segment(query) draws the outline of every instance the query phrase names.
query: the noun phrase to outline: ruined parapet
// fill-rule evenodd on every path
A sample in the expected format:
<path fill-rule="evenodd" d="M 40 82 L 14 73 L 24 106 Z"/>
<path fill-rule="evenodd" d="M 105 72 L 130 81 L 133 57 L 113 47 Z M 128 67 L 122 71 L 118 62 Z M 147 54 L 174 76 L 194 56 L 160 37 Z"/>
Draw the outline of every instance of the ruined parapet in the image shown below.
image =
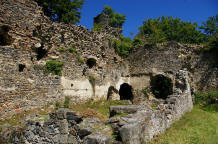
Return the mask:
<path fill-rule="evenodd" d="M 111 27 L 110 24 L 110 20 L 109 16 L 104 13 L 99 14 L 98 16 L 94 17 L 94 26 L 96 29 L 96 31 L 103 32 L 107 33 L 108 34 L 112 35 L 116 37 L 120 37 L 122 33 L 122 28 L 116 27 Z"/>
<path fill-rule="evenodd" d="M 217 73 L 218 75 L 216 57 L 214 53 L 208 52 L 203 52 L 204 46 L 199 44 L 183 44 L 176 42 L 170 41 L 172 42 L 167 42 L 159 44 L 155 46 L 149 45 L 145 45 L 141 47 L 135 48 L 128 58 L 129 60 L 130 72 L 132 76 L 139 73 L 153 73 L 153 69 L 156 69 L 156 71 L 163 72 L 171 73 L 175 74 L 178 70 L 182 69 L 186 69 L 190 74 L 191 81 L 193 88 L 199 91 L 211 89 L 218 89 L 218 80 Z"/>
<path fill-rule="evenodd" d="M 109 39 L 108 34 L 103 33 L 91 32 L 83 26 L 67 24 L 52 22 L 48 17 L 44 15 L 42 9 L 35 1 L 25 0 L 2 0 L 0 6 L 0 59 L 1 63 L 0 70 L 0 91 L 1 95 L 0 100 L 0 119 L 3 120 L 15 114 L 48 104 L 49 103 L 54 103 L 57 101 L 63 101 L 65 96 L 69 96 L 73 102 L 83 102 L 88 100 L 91 98 L 95 100 L 102 98 L 106 98 L 107 93 L 110 85 L 115 85 L 116 81 L 116 77 L 120 77 L 122 66 L 116 61 L 119 57 L 109 43 Z M 53 75 L 46 71 L 46 62 L 51 60 L 64 63 L 61 72 L 63 76 Z M 92 77 L 91 81 L 95 81 L 95 87 L 90 82 L 90 78 Z M 96 94 L 92 94 L 94 90 Z"/>

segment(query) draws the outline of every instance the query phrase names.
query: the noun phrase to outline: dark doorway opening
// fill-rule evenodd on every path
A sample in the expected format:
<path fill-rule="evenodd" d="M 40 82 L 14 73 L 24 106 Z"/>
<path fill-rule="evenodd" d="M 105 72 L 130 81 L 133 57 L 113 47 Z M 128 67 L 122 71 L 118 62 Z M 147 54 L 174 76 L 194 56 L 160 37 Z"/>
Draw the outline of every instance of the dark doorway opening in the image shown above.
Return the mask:
<path fill-rule="evenodd" d="M 11 45 L 13 41 L 12 37 L 9 35 L 8 36 L 9 28 L 10 27 L 3 25 L 5 26 L 0 26 L 0 45 L 2 46 Z"/>
<path fill-rule="evenodd" d="M 157 75 L 151 78 L 151 88 L 152 92 L 155 96 L 157 98 L 166 99 L 169 94 L 170 96 L 173 92 L 173 87 L 172 80 L 169 78 L 164 76 L 164 75 L 158 74 L 160 75 Z"/>
<path fill-rule="evenodd" d="M 132 86 L 127 83 L 123 83 L 120 87 L 119 93 L 120 97 L 120 100 L 131 100 L 132 102 L 133 98 L 133 91 L 132 93 L 133 89 Z"/>
<path fill-rule="evenodd" d="M 36 49 L 37 56 L 37 60 L 43 59 L 42 58 L 47 56 L 48 51 L 44 49 L 43 48 L 43 44 L 42 46 Z"/>
<path fill-rule="evenodd" d="M 89 68 L 91 68 L 95 66 L 96 66 L 96 59 L 92 58 L 87 59 L 87 62 L 86 63 Z"/>
<path fill-rule="evenodd" d="M 23 71 L 26 66 L 23 64 L 19 64 L 18 67 L 19 72 L 23 72 Z"/>

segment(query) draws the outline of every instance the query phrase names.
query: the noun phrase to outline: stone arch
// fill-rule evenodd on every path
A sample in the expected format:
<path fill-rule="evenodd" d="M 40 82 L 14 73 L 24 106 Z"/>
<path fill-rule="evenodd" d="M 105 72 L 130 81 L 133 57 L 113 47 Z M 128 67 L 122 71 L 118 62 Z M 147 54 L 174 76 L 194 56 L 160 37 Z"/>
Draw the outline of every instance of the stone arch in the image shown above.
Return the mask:
<path fill-rule="evenodd" d="M 96 58 L 92 57 L 91 57 L 87 59 L 86 63 L 89 68 L 91 68 L 95 66 L 96 66 L 96 60 L 97 62 Z"/>
<path fill-rule="evenodd" d="M 158 75 L 151 77 L 150 86 L 151 84 L 151 90 L 153 94 L 154 94 L 156 98 L 166 99 L 169 96 L 167 95 L 171 95 L 173 92 L 173 84 L 171 79 L 161 74 L 158 74 Z"/>
<path fill-rule="evenodd" d="M 132 86 L 127 83 L 124 83 L 120 85 L 119 93 L 120 97 L 120 100 L 131 100 L 132 102 L 133 98 L 133 90 Z"/>

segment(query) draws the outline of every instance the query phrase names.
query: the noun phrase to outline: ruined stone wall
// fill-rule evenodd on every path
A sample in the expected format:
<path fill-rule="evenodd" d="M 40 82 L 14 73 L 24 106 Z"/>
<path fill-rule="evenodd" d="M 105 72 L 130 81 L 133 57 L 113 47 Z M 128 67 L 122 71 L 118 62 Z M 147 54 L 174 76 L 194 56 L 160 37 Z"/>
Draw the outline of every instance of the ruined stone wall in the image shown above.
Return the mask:
<path fill-rule="evenodd" d="M 132 53 L 129 57 L 130 74 L 133 75 L 145 74 L 161 72 L 175 74 L 178 70 L 185 69 L 190 72 L 190 78 L 191 78 L 190 82 L 193 88 L 197 90 L 202 90 L 217 89 L 218 87 L 217 83 L 218 79 L 217 74 L 217 55 L 213 53 L 209 52 L 203 52 L 204 46 L 202 45 L 181 44 L 174 42 L 170 42 L 163 44 L 157 44 L 157 46 L 147 45 L 143 47 L 134 49 Z"/>
<path fill-rule="evenodd" d="M 24 0 L 2 0 L 0 7 L 0 34 L 1 38 L 0 49 L 1 60 L 0 89 L 1 94 L 0 101 L 0 117 L 3 119 L 16 113 L 24 110 L 28 110 L 35 107 L 44 105 L 50 102 L 54 102 L 60 100 L 64 100 L 65 96 L 70 96 L 73 102 L 80 102 L 85 101 L 91 98 L 95 100 L 102 98 L 106 98 L 108 89 L 111 85 L 120 88 L 116 85 L 122 75 L 128 75 L 128 67 L 114 51 L 109 42 L 114 36 L 112 36 L 106 33 L 92 32 L 83 26 L 69 25 L 61 23 L 55 23 L 49 20 L 49 18 L 44 15 L 41 9 L 34 1 Z M 45 65 L 48 60 L 64 61 L 62 76 L 55 76 L 50 74 L 45 71 Z M 87 66 L 87 60 L 90 58 L 95 59 L 97 63 L 92 67 Z M 89 81 L 91 76 L 94 80 L 94 85 Z M 71 47 L 74 51 L 69 51 Z"/>

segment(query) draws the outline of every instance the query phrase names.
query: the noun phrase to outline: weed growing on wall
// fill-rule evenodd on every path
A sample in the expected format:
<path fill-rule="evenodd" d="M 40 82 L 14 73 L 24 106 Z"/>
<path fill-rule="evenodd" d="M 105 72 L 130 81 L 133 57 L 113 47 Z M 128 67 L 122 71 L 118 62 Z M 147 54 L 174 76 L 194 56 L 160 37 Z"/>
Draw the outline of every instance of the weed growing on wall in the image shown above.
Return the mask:
<path fill-rule="evenodd" d="M 55 60 L 51 60 L 47 61 L 45 66 L 46 70 L 46 72 L 51 73 L 55 75 L 57 75 L 61 76 L 62 75 L 62 71 L 61 73 L 64 63 L 65 62 L 59 62 Z"/>

